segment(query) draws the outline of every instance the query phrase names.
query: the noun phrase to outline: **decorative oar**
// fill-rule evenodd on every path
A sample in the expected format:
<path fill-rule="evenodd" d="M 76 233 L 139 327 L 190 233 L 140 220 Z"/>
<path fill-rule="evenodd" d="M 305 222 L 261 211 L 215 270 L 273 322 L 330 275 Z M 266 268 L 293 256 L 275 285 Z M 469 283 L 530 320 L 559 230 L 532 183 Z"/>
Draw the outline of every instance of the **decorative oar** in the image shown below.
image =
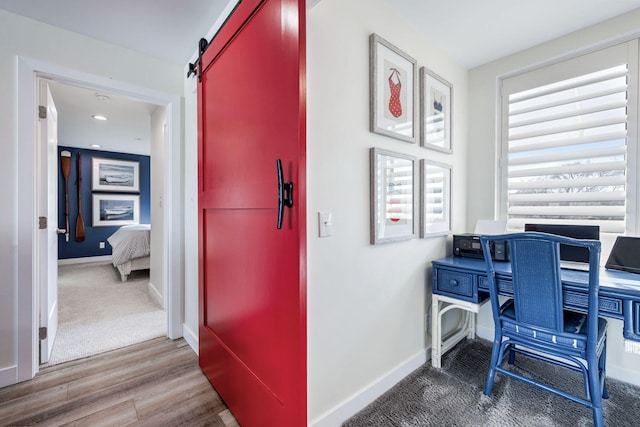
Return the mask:
<path fill-rule="evenodd" d="M 66 150 L 61 152 L 61 170 L 63 175 L 65 188 L 65 238 L 68 243 L 69 240 L 69 213 L 68 190 L 68 180 L 70 172 L 71 166 L 71 152 Z"/>
<path fill-rule="evenodd" d="M 85 227 L 82 214 L 81 201 L 81 156 L 78 152 L 77 161 L 77 187 L 78 209 L 78 213 L 76 222 L 75 239 L 78 243 L 84 241 L 85 237 Z"/>

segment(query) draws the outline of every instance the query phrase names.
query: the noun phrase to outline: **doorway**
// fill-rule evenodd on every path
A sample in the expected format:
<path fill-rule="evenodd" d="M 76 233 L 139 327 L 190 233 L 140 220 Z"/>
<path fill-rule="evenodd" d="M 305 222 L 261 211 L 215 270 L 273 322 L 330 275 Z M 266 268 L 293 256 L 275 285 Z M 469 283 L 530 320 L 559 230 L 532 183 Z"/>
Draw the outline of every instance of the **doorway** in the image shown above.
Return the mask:
<path fill-rule="evenodd" d="M 67 165 L 58 173 L 57 206 L 58 220 L 54 225 L 67 232 L 57 236 L 58 258 L 52 265 L 57 270 L 57 290 L 50 291 L 56 280 L 49 281 L 49 292 L 57 297 L 58 325 L 57 334 L 48 333 L 54 340 L 50 355 L 42 345 L 40 362 L 52 365 L 89 356 L 149 339 L 166 335 L 166 316 L 162 283 L 161 259 L 155 255 L 162 253 L 162 234 L 155 231 L 162 229 L 162 211 L 157 208 L 158 194 L 163 194 L 163 179 L 152 179 L 151 168 L 162 169 L 157 163 L 164 149 L 163 131 L 166 118 L 166 108 L 117 94 L 42 78 L 42 85 L 48 86 L 56 113 L 58 156 L 52 161 L 53 165 Z M 97 222 L 94 216 L 101 200 L 130 199 L 136 202 L 136 215 L 114 215 Z M 110 182 L 131 172 L 129 180 L 101 185 L 99 167 L 110 173 L 106 177 Z M 114 235 L 119 236 L 118 252 L 114 248 Z M 139 226 L 122 226 L 135 221 Z M 128 273 L 122 276 L 116 266 Z M 124 256 L 111 257 L 111 253 Z M 149 251 L 154 254 L 153 263 Z"/>
<path fill-rule="evenodd" d="M 167 311 L 167 335 L 172 339 L 182 336 L 180 310 L 182 305 L 180 261 L 182 257 L 182 248 L 179 242 L 180 236 L 181 198 L 180 101 L 179 96 L 151 90 L 133 85 L 26 58 L 18 57 L 18 131 L 20 140 L 27 142 L 19 146 L 18 155 L 19 173 L 18 178 L 24 191 L 20 192 L 18 199 L 18 238 L 23 249 L 17 254 L 19 291 L 18 298 L 18 363 L 16 367 L 16 382 L 28 380 L 34 377 L 39 368 L 38 339 L 38 321 L 39 275 L 36 267 L 39 261 L 39 244 L 38 216 L 36 198 L 41 190 L 36 178 L 38 149 L 34 127 L 34 109 L 37 100 L 36 81 L 40 77 L 64 83 L 127 96 L 146 102 L 162 106 L 166 109 L 167 123 L 163 164 L 167 180 L 162 192 L 165 220 L 161 232 L 164 248 L 161 252 L 162 266 L 162 283 Z"/>

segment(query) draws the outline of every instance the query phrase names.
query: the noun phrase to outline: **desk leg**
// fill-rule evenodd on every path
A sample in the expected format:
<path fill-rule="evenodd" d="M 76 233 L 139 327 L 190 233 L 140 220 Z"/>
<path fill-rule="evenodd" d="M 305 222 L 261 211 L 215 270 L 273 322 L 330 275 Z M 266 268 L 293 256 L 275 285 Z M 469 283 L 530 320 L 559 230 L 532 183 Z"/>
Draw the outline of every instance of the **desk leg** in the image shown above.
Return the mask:
<path fill-rule="evenodd" d="M 467 338 L 470 339 L 475 339 L 476 335 L 476 313 L 474 312 L 468 311 L 467 314 L 467 318 L 469 323 L 468 330 Z"/>
<path fill-rule="evenodd" d="M 476 315 L 479 312 L 480 304 L 467 302 L 435 294 L 432 294 L 432 335 L 431 358 L 432 366 L 436 368 L 441 368 L 441 359 L 443 354 L 454 346 L 464 338 L 475 339 Z M 463 310 L 465 318 L 461 329 L 450 336 L 443 342 L 442 337 L 442 316 L 449 311 L 455 309 Z"/>
<path fill-rule="evenodd" d="M 432 295 L 432 335 L 431 358 L 432 366 L 435 368 L 441 368 L 441 356 L 440 352 L 441 346 L 441 342 L 440 305 L 438 297 L 436 295 Z"/>

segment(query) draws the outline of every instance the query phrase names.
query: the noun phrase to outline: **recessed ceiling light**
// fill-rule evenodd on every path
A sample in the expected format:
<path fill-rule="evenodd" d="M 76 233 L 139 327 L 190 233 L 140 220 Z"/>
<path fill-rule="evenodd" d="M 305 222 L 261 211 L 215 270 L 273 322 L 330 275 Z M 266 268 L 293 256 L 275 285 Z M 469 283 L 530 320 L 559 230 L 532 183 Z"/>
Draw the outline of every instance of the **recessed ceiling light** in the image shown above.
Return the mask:
<path fill-rule="evenodd" d="M 96 115 L 92 115 L 92 116 L 95 120 L 104 121 L 108 120 L 106 116 L 97 114 Z"/>
<path fill-rule="evenodd" d="M 142 138 L 138 137 L 136 137 L 135 140 L 138 141 L 142 141 Z"/>
<path fill-rule="evenodd" d="M 109 101 L 112 99 L 108 96 L 103 94 L 96 93 L 95 95 L 98 100 L 105 102 Z"/>
<path fill-rule="evenodd" d="M 90 146 L 93 148 L 101 148 L 102 146 L 98 144 L 91 144 Z"/>

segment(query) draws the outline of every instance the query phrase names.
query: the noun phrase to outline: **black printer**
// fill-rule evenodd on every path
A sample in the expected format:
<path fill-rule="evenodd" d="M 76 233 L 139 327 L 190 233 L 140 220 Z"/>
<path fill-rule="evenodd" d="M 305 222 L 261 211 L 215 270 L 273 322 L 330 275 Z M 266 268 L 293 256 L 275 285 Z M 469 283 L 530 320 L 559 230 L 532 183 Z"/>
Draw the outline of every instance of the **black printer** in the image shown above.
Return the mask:
<path fill-rule="evenodd" d="M 453 255 L 457 256 L 475 258 L 484 258 L 480 240 L 480 235 L 468 233 L 466 234 L 453 235 Z M 496 241 L 490 242 L 490 248 L 491 256 L 494 261 L 509 261 L 509 252 L 508 241 Z"/>

